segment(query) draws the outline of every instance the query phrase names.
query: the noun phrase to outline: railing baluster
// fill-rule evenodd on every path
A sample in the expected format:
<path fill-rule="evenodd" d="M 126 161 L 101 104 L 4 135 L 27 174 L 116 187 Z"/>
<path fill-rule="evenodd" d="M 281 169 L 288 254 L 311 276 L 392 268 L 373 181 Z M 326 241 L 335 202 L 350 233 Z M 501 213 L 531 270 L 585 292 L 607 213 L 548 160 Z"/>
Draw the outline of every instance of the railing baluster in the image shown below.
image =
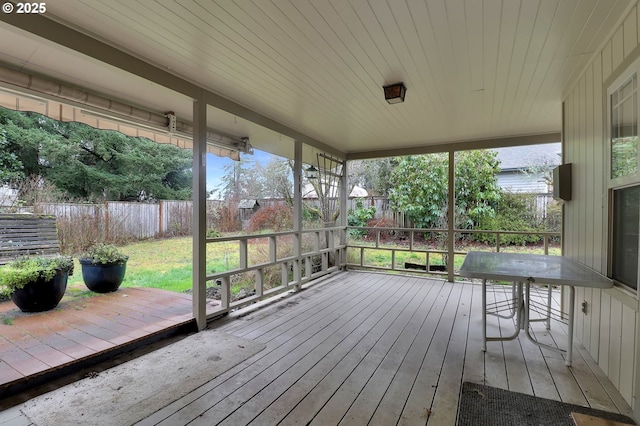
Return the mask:
<path fill-rule="evenodd" d="M 277 240 L 275 236 L 271 236 L 270 238 L 269 236 L 269 261 L 273 263 L 277 261 Z"/>
<path fill-rule="evenodd" d="M 289 285 L 288 275 L 289 263 L 284 261 L 281 265 L 281 284 L 285 287 Z"/>
<path fill-rule="evenodd" d="M 255 287 L 256 295 L 261 296 L 264 294 L 264 285 L 263 281 L 264 279 L 263 270 L 264 269 L 260 268 L 255 272 L 257 272 L 255 276 Z"/>
<path fill-rule="evenodd" d="M 433 253 L 439 256 L 447 255 L 449 251 L 444 251 L 436 249 L 422 248 L 416 246 L 415 237 L 415 233 L 420 232 L 425 233 L 429 232 L 431 233 L 446 232 L 446 230 L 439 229 L 413 228 L 386 228 L 382 229 L 374 227 L 347 227 L 347 230 L 352 229 L 361 229 L 376 232 L 375 241 L 373 245 L 349 243 L 344 250 L 355 249 L 359 250 L 359 260 L 347 263 L 347 267 L 353 266 L 376 269 L 391 270 L 396 270 L 397 253 L 403 251 L 425 253 L 426 271 L 429 274 L 429 267 Z M 478 234 L 495 235 L 495 251 L 500 253 L 502 241 L 502 235 L 506 234 L 511 235 L 528 235 L 530 232 L 522 231 L 467 230 L 459 229 L 454 229 L 454 234 L 462 234 L 467 235 L 476 233 Z M 409 234 L 409 249 L 403 248 L 397 248 L 393 246 L 385 246 L 380 237 L 380 232 L 389 232 L 394 231 L 398 233 L 404 232 Z M 365 261 L 365 251 L 374 251 L 379 250 L 390 252 L 392 266 L 379 266 L 367 265 Z M 561 234 L 557 232 L 540 232 L 534 234 L 543 236 L 545 254 L 549 253 L 552 241 L 551 237 L 561 237 Z M 450 262 L 453 266 L 456 256 L 466 255 L 466 251 L 459 251 L 454 248 Z"/>
<path fill-rule="evenodd" d="M 228 309 L 230 304 L 230 277 L 228 276 L 223 276 L 221 282 L 221 304 L 223 309 Z"/>
<path fill-rule="evenodd" d="M 544 237 L 543 242 L 544 240 L 544 254 L 547 255 L 548 255 L 549 247 L 549 238 L 547 234 L 545 234 Z"/>
<path fill-rule="evenodd" d="M 246 269 L 248 265 L 248 248 L 247 239 L 240 239 L 239 242 L 239 251 L 240 269 Z"/>

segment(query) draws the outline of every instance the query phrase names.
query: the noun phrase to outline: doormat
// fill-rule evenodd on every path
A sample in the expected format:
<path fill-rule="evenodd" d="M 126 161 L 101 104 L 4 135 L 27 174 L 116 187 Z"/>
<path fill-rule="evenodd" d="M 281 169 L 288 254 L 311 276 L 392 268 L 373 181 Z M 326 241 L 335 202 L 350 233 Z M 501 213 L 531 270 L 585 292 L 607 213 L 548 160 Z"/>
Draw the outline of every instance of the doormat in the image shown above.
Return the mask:
<path fill-rule="evenodd" d="M 27 401 L 20 408 L 33 424 L 38 426 L 53 425 L 107 425 L 122 426 L 136 423 L 184 396 L 262 350 L 266 345 L 254 341 L 211 330 L 205 330 L 174 343 L 112 368 Z"/>
<path fill-rule="evenodd" d="M 634 421 L 628 417 L 623 415 L 542 398 L 473 383 L 465 382 L 462 387 L 462 392 L 459 403 L 457 426 L 541 426 L 576 426 L 571 417 L 572 412 L 582 413 L 591 416 L 636 425 Z"/>

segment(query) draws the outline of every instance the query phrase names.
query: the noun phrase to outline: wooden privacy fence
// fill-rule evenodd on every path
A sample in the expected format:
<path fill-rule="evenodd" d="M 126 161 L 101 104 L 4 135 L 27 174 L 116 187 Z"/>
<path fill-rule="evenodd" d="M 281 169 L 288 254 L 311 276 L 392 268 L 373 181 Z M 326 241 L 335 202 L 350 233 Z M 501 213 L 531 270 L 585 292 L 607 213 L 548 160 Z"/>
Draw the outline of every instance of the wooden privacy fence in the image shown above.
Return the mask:
<path fill-rule="evenodd" d="M 58 226 L 62 249 L 66 252 L 77 252 L 97 241 L 118 242 L 152 238 L 191 235 L 193 209 L 191 201 L 181 201 L 163 200 L 158 203 L 117 202 L 111 201 L 101 204 L 41 203 L 34 205 L 34 213 L 38 214 L 55 215 L 58 219 Z M 403 213 L 391 211 L 387 197 L 370 196 L 362 198 L 350 197 L 347 209 L 356 209 L 357 200 L 362 200 L 364 207 L 374 206 L 376 210 L 375 218 L 392 219 L 399 227 L 413 227 Z M 229 207 L 228 203 L 218 200 L 207 200 L 207 229 L 215 229 L 222 207 Z M 545 217 L 550 195 L 540 194 L 532 199 L 531 210 L 541 217 Z M 278 204 L 286 204 L 285 199 L 257 199 L 261 207 Z M 306 199 L 305 203 L 314 205 L 318 200 Z"/>
<path fill-rule="evenodd" d="M 0 266 L 18 257 L 31 254 L 44 255 L 53 255 L 59 253 L 59 244 L 56 226 L 56 217 L 47 215 L 15 214 L 0 214 Z"/>
<path fill-rule="evenodd" d="M 87 246 L 96 241 L 119 242 L 142 239 L 173 236 L 190 235 L 192 222 L 192 201 L 168 201 L 164 200 L 157 203 L 107 202 L 103 204 L 41 203 L 34 205 L 34 213 L 57 216 L 60 235 L 61 245 L 64 249 L 74 252 L 84 250 Z M 207 216 L 213 220 L 216 211 L 223 203 L 213 200 L 207 200 Z"/>

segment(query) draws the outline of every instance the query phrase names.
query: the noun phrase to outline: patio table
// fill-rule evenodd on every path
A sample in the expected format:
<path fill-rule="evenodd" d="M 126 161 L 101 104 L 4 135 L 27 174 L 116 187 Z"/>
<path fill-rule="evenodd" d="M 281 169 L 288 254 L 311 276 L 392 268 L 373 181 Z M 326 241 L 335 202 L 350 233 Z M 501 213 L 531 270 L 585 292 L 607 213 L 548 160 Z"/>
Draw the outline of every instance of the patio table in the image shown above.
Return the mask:
<path fill-rule="evenodd" d="M 610 288 L 614 285 L 612 280 L 573 260 L 562 256 L 493 252 L 476 252 L 472 251 L 467 254 L 459 272 L 462 277 L 482 279 L 482 295 L 483 351 L 486 351 L 486 342 L 512 340 L 519 336 L 520 330 L 524 330 L 527 337 L 536 345 L 566 354 L 565 364 L 570 367 L 572 358 L 573 338 L 573 325 L 575 305 L 575 286 L 598 288 Z M 550 324 L 551 285 L 565 285 L 569 287 L 568 339 L 566 350 L 541 343 L 531 336 L 529 329 L 530 321 L 530 287 L 532 283 L 549 285 L 549 296 L 547 300 L 546 313 L 547 330 Z M 503 337 L 490 337 L 486 336 L 487 296 L 486 280 L 511 281 L 514 306 L 510 315 L 504 318 L 515 316 L 516 324 L 514 335 Z"/>

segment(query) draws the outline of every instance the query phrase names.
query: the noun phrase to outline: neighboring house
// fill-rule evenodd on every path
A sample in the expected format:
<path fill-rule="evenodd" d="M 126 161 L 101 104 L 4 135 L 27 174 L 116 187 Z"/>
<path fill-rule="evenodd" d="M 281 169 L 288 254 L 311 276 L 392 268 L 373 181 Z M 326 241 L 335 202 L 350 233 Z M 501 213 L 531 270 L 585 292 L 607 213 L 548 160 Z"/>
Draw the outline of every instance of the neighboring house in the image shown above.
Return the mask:
<path fill-rule="evenodd" d="M 317 199 L 318 197 L 314 188 L 311 184 L 307 183 L 302 187 L 302 197 L 305 199 Z M 353 188 L 349 195 L 350 198 L 357 197 L 366 197 L 369 195 L 366 189 L 356 185 Z M 339 198 L 339 189 L 336 187 L 330 187 L 328 190 L 329 194 L 327 195 L 331 198 Z M 327 191 L 327 189 L 324 190 Z"/>
<path fill-rule="evenodd" d="M 504 190 L 521 193 L 535 193 L 539 194 L 551 192 L 552 188 L 545 178 L 545 169 L 549 170 L 561 164 L 561 143 L 546 144 L 510 147 L 494 149 L 497 153 L 497 158 L 500 162 L 501 171 L 498 175 L 498 185 Z"/>

